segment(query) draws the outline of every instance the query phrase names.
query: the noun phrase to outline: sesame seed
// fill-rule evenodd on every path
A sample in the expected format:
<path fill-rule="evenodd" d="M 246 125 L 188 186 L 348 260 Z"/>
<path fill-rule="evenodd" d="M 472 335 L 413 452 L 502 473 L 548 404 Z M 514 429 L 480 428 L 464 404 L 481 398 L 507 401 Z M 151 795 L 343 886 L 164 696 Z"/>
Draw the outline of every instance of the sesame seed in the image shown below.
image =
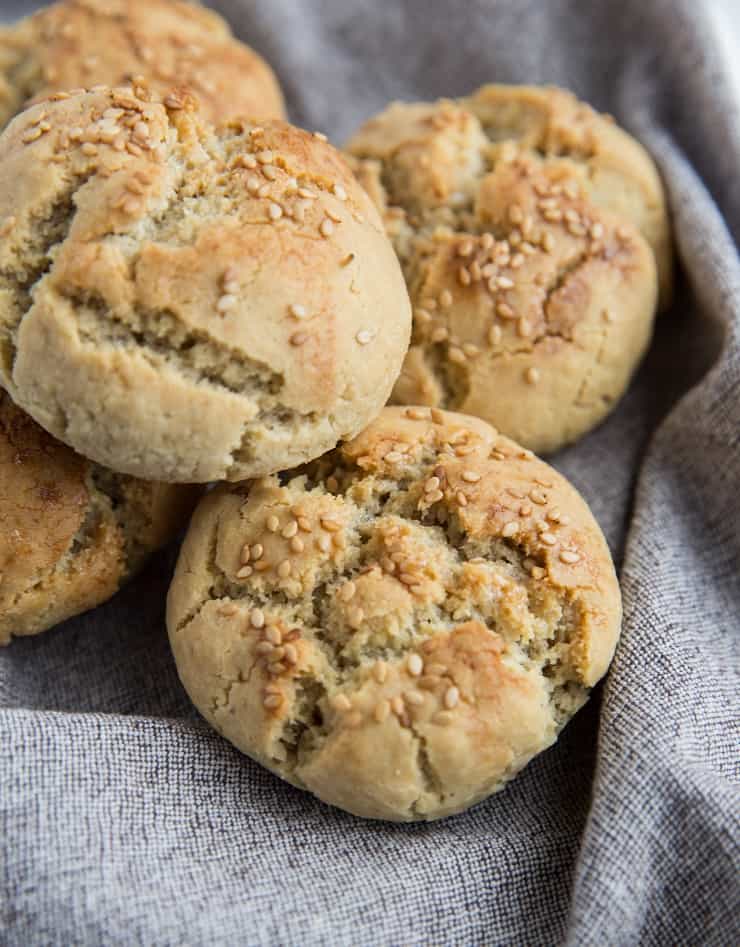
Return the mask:
<path fill-rule="evenodd" d="M 228 602 L 220 607 L 219 612 L 222 616 L 231 616 L 237 613 L 238 608 L 233 602 Z"/>
<path fill-rule="evenodd" d="M 374 333 L 370 330 L 365 329 L 358 331 L 355 337 L 357 342 L 361 345 L 365 345 L 371 342 L 374 337 Z"/>
<path fill-rule="evenodd" d="M 329 537 L 325 535 L 320 535 L 316 541 L 317 545 L 321 552 L 328 553 L 331 549 L 331 541 Z"/>
<path fill-rule="evenodd" d="M 5 220 L 0 228 L 0 236 L 7 236 L 12 230 L 16 223 L 16 217 L 12 215 L 5 219 Z"/>
<path fill-rule="evenodd" d="M 276 646 L 282 644 L 282 634 L 279 628 L 273 626 L 269 626 L 264 633 L 267 641 Z M 251 621 L 251 615 L 250 617 L 250 623 Z"/>
<path fill-rule="evenodd" d="M 489 328 L 488 334 L 488 341 L 490 345 L 498 345 L 501 341 L 502 335 L 502 331 L 499 325 L 494 325 Z"/>
<path fill-rule="evenodd" d="M 424 703 L 424 699 L 423 695 L 416 691 L 410 691 L 405 693 L 405 701 L 409 704 L 416 706 L 420 706 Z"/>
<path fill-rule="evenodd" d="M 289 539 L 295 536 L 298 530 L 298 525 L 295 520 L 291 520 L 283 529 L 281 534 L 285 539 Z"/>
<path fill-rule="evenodd" d="M 566 549 L 560 551 L 559 557 L 562 562 L 568 564 L 574 564 L 580 561 L 581 557 L 579 553 Z"/>
<path fill-rule="evenodd" d="M 288 663 L 293 665 L 297 663 L 298 659 L 298 652 L 296 648 L 293 644 L 286 644 L 284 648 L 284 655 L 285 659 Z"/>
<path fill-rule="evenodd" d="M 251 557 L 253 560 L 257 560 L 261 558 L 263 554 L 264 549 L 261 543 L 255 543 L 251 548 Z"/>
<path fill-rule="evenodd" d="M 603 310 L 602 315 L 603 320 L 608 324 L 615 322 L 614 316 L 612 312 L 608 310 Z"/>
<path fill-rule="evenodd" d="M 447 329 L 443 327 L 436 327 L 430 335 L 430 338 L 433 343 L 437 343 L 445 341 L 448 337 L 449 333 Z"/>
<path fill-rule="evenodd" d="M 277 532 L 279 526 L 279 522 L 278 517 L 272 514 L 266 519 L 266 527 L 269 531 L 273 533 Z"/>
<path fill-rule="evenodd" d="M 495 241 L 493 235 L 490 233 L 484 233 L 480 239 L 481 247 L 485 250 L 491 249 L 494 245 Z"/>
<path fill-rule="evenodd" d="M 390 713 L 390 703 L 386 700 L 382 700 L 375 706 L 373 715 L 376 722 L 383 723 L 388 717 Z"/>
<path fill-rule="evenodd" d="M 451 346 L 448 352 L 448 357 L 451 362 L 458 364 L 463 364 L 467 361 L 464 351 L 456 346 Z"/>
<path fill-rule="evenodd" d="M 446 690 L 444 697 L 444 705 L 448 710 L 453 708 L 459 703 L 459 691 L 457 687 L 451 686 Z"/>
<path fill-rule="evenodd" d="M 266 655 L 270 654 L 271 655 L 275 649 L 273 645 L 267 641 L 262 641 L 257 644 L 255 649 L 258 654 Z"/>
<path fill-rule="evenodd" d="M 503 289 L 509 289 L 513 288 L 515 284 L 513 280 L 507 277 L 503 276 L 499 276 L 496 280 L 496 284 L 498 288 Z"/>
<path fill-rule="evenodd" d="M 456 499 L 459 505 L 463 507 L 467 506 L 468 501 L 466 495 L 462 491 L 458 491 L 456 495 Z"/>
<path fill-rule="evenodd" d="M 476 483 L 481 480 L 481 475 L 475 471 L 469 470 L 465 470 L 462 474 L 462 478 L 465 482 L 470 483 Z"/>
<path fill-rule="evenodd" d="M 244 578 L 248 578 L 252 574 L 253 570 L 252 566 L 245 565 L 236 572 L 236 577 L 241 579 Z"/>
<path fill-rule="evenodd" d="M 373 668 L 373 675 L 378 684 L 383 684 L 387 677 L 388 669 L 387 664 L 381 660 L 377 660 Z"/>
<path fill-rule="evenodd" d="M 290 315 L 297 319 L 302 319 L 306 318 L 307 314 L 307 310 L 303 305 L 297 304 L 291 304 L 289 307 L 289 311 Z"/>
<path fill-rule="evenodd" d="M 82 153 L 88 156 L 95 156 L 98 154 L 98 150 L 96 146 L 90 142 L 85 142 L 81 148 Z"/>
<path fill-rule="evenodd" d="M 327 136 L 323 133 L 319 131 L 314 131 L 313 136 L 317 139 L 323 142 L 329 141 L 328 140 Z"/>
<path fill-rule="evenodd" d="M 309 336 L 305 331 L 297 331 L 291 335 L 289 340 L 291 345 L 298 347 L 303 345 L 308 340 Z"/>
<path fill-rule="evenodd" d="M 271 220 L 275 220 L 280 219 L 283 215 L 283 209 L 279 204 L 272 202 L 268 208 L 268 215 Z"/>
<path fill-rule="evenodd" d="M 529 517 L 532 513 L 532 508 L 529 504 L 524 504 L 519 507 L 518 514 L 523 517 Z"/>
<path fill-rule="evenodd" d="M 539 505 L 543 505 L 547 503 L 547 498 L 545 494 L 541 491 L 532 489 L 529 494 L 529 498 L 535 503 Z"/>
<path fill-rule="evenodd" d="M 392 450 L 385 454 L 384 460 L 390 463 L 396 463 L 402 460 L 403 455 L 399 451 Z"/>
<path fill-rule="evenodd" d="M 364 619 L 364 611 L 360 608 L 356 607 L 349 610 L 348 617 L 348 622 L 350 627 L 357 628 L 361 625 Z"/>
<path fill-rule="evenodd" d="M 331 699 L 331 704 L 334 709 L 339 712 L 345 712 L 351 709 L 352 703 L 345 694 L 338 694 Z"/>
<path fill-rule="evenodd" d="M 335 196 L 341 201 L 347 200 L 347 193 L 345 189 L 338 183 L 334 183 L 332 189 Z"/>
<path fill-rule="evenodd" d="M 446 308 L 452 305 L 453 299 L 452 294 L 447 288 L 440 293 L 439 298 L 439 303 L 441 307 Z"/>
<path fill-rule="evenodd" d="M 251 555 L 250 548 L 248 544 L 244 544 L 241 550 L 240 556 L 240 560 L 242 564 L 248 563 Z"/>
<path fill-rule="evenodd" d="M 513 319 L 517 317 L 514 311 L 511 306 L 504 302 L 499 302 L 496 307 L 496 312 L 501 318 L 508 319 Z"/>
<path fill-rule="evenodd" d="M 321 527 L 325 530 L 329 532 L 338 532 L 341 528 L 341 524 L 337 521 L 328 517 L 322 516 L 320 520 Z"/>
<path fill-rule="evenodd" d="M 502 529 L 501 534 L 504 538 L 510 538 L 517 534 L 519 530 L 519 526 L 515 521 L 511 520 L 506 523 Z"/>
<path fill-rule="evenodd" d="M 278 565 L 277 570 L 278 576 L 281 578 L 286 578 L 290 576 L 292 570 L 292 566 L 290 560 L 284 560 Z"/>
<path fill-rule="evenodd" d="M 328 218 L 324 218 L 321 223 L 319 229 L 321 236 L 327 238 L 333 233 L 334 229 L 334 225 L 332 221 Z"/>
<path fill-rule="evenodd" d="M 417 653 L 412 653 L 409 657 L 407 663 L 407 669 L 412 676 L 419 676 L 423 669 L 423 662 L 421 657 Z"/>
<path fill-rule="evenodd" d="M 540 534 L 540 539 L 545 545 L 552 546 L 556 544 L 557 540 L 556 536 L 552 533 L 547 531 Z"/>
<path fill-rule="evenodd" d="M 434 423 L 440 425 L 444 423 L 444 416 L 443 412 L 436 408 L 432 408 L 430 412 L 431 418 Z"/>
<path fill-rule="evenodd" d="M 480 352 L 479 347 L 472 343 L 464 343 L 462 347 L 464 353 L 467 357 L 472 358 L 476 357 Z"/>
<path fill-rule="evenodd" d="M 403 699 L 400 695 L 396 695 L 390 700 L 390 704 L 391 708 L 395 714 L 399 716 L 404 713 L 405 709 Z"/>
<path fill-rule="evenodd" d="M 261 609 L 255 608 L 250 613 L 250 622 L 251 626 L 257 629 L 263 628 L 265 624 L 265 617 L 263 612 Z M 279 644 L 279 641 L 274 641 L 273 644 Z"/>
<path fill-rule="evenodd" d="M 231 294 L 224 294 L 219 299 L 217 303 L 217 310 L 222 313 L 229 311 L 235 307 L 237 303 L 237 297 Z"/>
<path fill-rule="evenodd" d="M 427 666 L 426 670 L 426 674 L 439 677 L 445 674 L 447 670 L 445 666 L 439 663 L 434 663 Z M 433 642 L 429 642 L 426 644 L 430 644 Z M 426 651 L 430 649 L 425 648 Z"/>
<path fill-rule="evenodd" d="M 472 240 L 466 239 L 458 245 L 457 250 L 458 254 L 462 257 L 470 256 L 473 252 L 474 246 Z"/>
<path fill-rule="evenodd" d="M 460 267 L 458 271 L 458 280 L 462 286 L 468 286 L 472 283 L 472 278 L 468 270 L 464 267 Z"/>
<path fill-rule="evenodd" d="M 262 572 L 266 571 L 271 568 L 271 563 L 267 560 L 260 560 L 259 562 L 255 563 L 254 568 L 256 572 Z"/>
<path fill-rule="evenodd" d="M 263 701 L 263 706 L 268 709 L 276 709 L 281 706 L 283 702 L 283 698 L 281 695 L 272 693 L 265 697 Z"/>
<path fill-rule="evenodd" d="M 526 370 L 525 375 L 525 379 L 527 383 L 532 385 L 536 385 L 540 379 L 540 374 L 539 370 L 535 367 L 531 367 Z"/>

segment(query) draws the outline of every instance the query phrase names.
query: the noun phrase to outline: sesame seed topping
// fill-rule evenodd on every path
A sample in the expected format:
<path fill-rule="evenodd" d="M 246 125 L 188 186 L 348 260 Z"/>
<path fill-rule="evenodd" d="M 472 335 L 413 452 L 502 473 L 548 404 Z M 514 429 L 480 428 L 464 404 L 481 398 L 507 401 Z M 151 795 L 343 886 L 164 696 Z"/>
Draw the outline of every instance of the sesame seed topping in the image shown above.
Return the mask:
<path fill-rule="evenodd" d="M 539 505 L 543 505 L 547 503 L 547 498 L 545 494 L 541 491 L 532 489 L 529 494 L 529 498 L 535 503 Z"/>
<path fill-rule="evenodd" d="M 237 613 L 238 608 L 235 604 L 231 602 L 227 602 L 220 607 L 219 612 L 222 616 L 231 616 Z"/>
<path fill-rule="evenodd" d="M 421 656 L 413 652 L 409 657 L 407 663 L 407 669 L 412 676 L 418 676 L 422 673 L 423 667 L 423 662 Z"/>
<path fill-rule="evenodd" d="M 348 622 L 351 627 L 358 628 L 362 623 L 364 619 L 364 610 L 358 607 L 356 607 L 349 610 L 348 617 Z"/>
<path fill-rule="evenodd" d="M 519 336 L 525 338 L 530 336 L 532 332 L 532 327 L 531 322 L 524 317 L 521 317 L 518 323 L 517 330 Z"/>
<path fill-rule="evenodd" d="M 347 200 L 347 193 L 345 189 L 338 183 L 334 183 L 332 189 L 335 196 L 341 201 Z"/>
<path fill-rule="evenodd" d="M 390 704 L 388 700 L 382 700 L 375 706 L 373 715 L 376 722 L 383 723 L 388 717 L 390 713 Z"/>
<path fill-rule="evenodd" d="M 282 645 L 282 634 L 279 628 L 270 625 L 265 632 L 265 638 L 273 645 Z M 250 620 L 251 622 L 251 615 Z"/>
<path fill-rule="evenodd" d="M 545 531 L 540 534 L 540 539 L 545 545 L 552 546 L 556 544 L 557 540 L 556 536 L 552 532 Z"/>
<path fill-rule="evenodd" d="M 501 342 L 502 336 L 502 331 L 499 325 L 492 325 L 488 332 L 488 341 L 490 345 L 497 345 Z"/>
<path fill-rule="evenodd" d="M 331 550 L 331 541 L 329 537 L 325 535 L 320 535 L 316 541 L 317 546 L 322 552 L 327 553 Z"/>
<path fill-rule="evenodd" d="M 439 298 L 439 302 L 441 307 L 446 308 L 452 305 L 453 298 L 452 294 L 447 288 L 440 293 Z"/>
<path fill-rule="evenodd" d="M 276 709 L 282 705 L 283 701 L 283 697 L 278 694 L 271 693 L 264 698 L 263 702 L 263 706 L 268 709 Z"/>
<path fill-rule="evenodd" d="M 470 483 L 476 483 L 481 480 L 481 475 L 475 471 L 469 470 L 465 470 L 462 474 L 462 478 L 465 482 Z"/>
<path fill-rule="evenodd" d="M 532 366 L 528 368 L 525 372 L 525 379 L 527 383 L 532 385 L 536 385 L 540 379 L 540 373 L 537 368 Z"/>
<path fill-rule="evenodd" d="M 374 333 L 370 330 L 365 329 L 358 331 L 355 337 L 357 342 L 361 345 L 365 345 L 371 342 L 374 337 Z"/>
<path fill-rule="evenodd" d="M 321 516 L 320 521 L 321 527 L 325 530 L 329 532 L 338 532 L 341 528 L 341 524 L 336 520 L 329 518 L 331 517 Z"/>
<path fill-rule="evenodd" d="M 222 295 L 217 302 L 217 309 L 221 314 L 231 310 L 236 306 L 237 302 L 236 296 L 227 293 Z"/>
<path fill-rule="evenodd" d="M 468 502 L 466 494 L 459 490 L 456 495 L 456 499 L 458 504 L 462 507 L 466 507 Z"/>
<path fill-rule="evenodd" d="M 287 643 L 284 648 L 284 658 L 288 664 L 296 664 L 298 660 L 298 652 L 296 648 L 293 644 Z"/>
<path fill-rule="evenodd" d="M 510 538 L 517 534 L 519 530 L 519 527 L 516 521 L 511 520 L 506 523 L 502 528 L 501 535 L 505 538 Z"/>
<path fill-rule="evenodd" d="M 307 316 L 307 312 L 306 308 L 302 305 L 298 304 L 291 304 L 289 307 L 289 311 L 290 315 L 297 319 L 305 319 Z"/>
<path fill-rule="evenodd" d="M 251 626 L 257 629 L 263 628 L 265 624 L 265 617 L 263 612 L 261 609 L 255 608 L 250 613 L 250 622 Z M 278 644 L 280 641 L 274 641 L 273 644 Z"/>
<path fill-rule="evenodd" d="M 236 577 L 241 579 L 248 578 L 252 574 L 253 570 L 251 566 L 246 565 L 237 570 Z"/>
<path fill-rule="evenodd" d="M 444 424 L 444 416 L 443 412 L 436 408 L 431 408 L 430 414 L 432 422 L 439 425 Z"/>
<path fill-rule="evenodd" d="M 373 668 L 373 675 L 378 684 L 383 684 L 387 677 L 388 669 L 387 664 L 381 660 L 377 660 Z"/>
<path fill-rule="evenodd" d="M 331 700 L 331 705 L 333 709 L 339 712 L 345 712 L 351 709 L 352 703 L 345 694 L 337 694 Z"/>
<path fill-rule="evenodd" d="M 264 550 L 262 544 L 256 542 L 251 548 L 251 556 L 252 560 L 257 560 L 261 558 L 263 554 Z"/>
<path fill-rule="evenodd" d="M 350 601 L 356 592 L 356 587 L 353 581 L 348 581 L 339 589 L 339 597 L 345 603 Z"/>
<path fill-rule="evenodd" d="M 428 418 L 427 412 L 423 409 L 411 407 L 406 409 L 405 414 L 409 419 L 414 420 L 427 420 Z M 386 457 L 388 456 L 386 453 Z"/>
<path fill-rule="evenodd" d="M 390 704 L 391 708 L 395 714 L 399 716 L 404 713 L 405 708 L 403 699 L 400 695 L 396 695 L 390 700 Z"/>
<path fill-rule="evenodd" d="M 439 343 L 444 341 L 448 338 L 449 334 L 448 330 L 444 327 L 436 327 L 430 335 L 430 338 L 433 343 Z"/>
<path fill-rule="evenodd" d="M 501 318 L 508 319 L 512 319 L 516 318 L 516 314 L 510 305 L 504 302 L 499 302 L 496 307 L 496 312 Z"/>
<path fill-rule="evenodd" d="M 328 217 L 323 219 L 320 225 L 319 230 L 322 237 L 328 238 L 334 231 L 334 224 Z"/>
<path fill-rule="evenodd" d="M 281 534 L 285 539 L 289 539 L 295 536 L 298 530 L 298 525 L 296 520 L 291 520 L 283 529 Z"/>
<path fill-rule="evenodd" d="M 266 527 L 269 531 L 274 533 L 278 531 L 279 525 L 279 521 L 278 517 L 272 514 L 266 519 Z"/>
<path fill-rule="evenodd" d="M 446 690 L 444 697 L 444 706 L 448 709 L 454 708 L 459 703 L 459 691 L 457 687 L 451 686 Z"/>
<path fill-rule="evenodd" d="M 416 706 L 421 706 L 424 702 L 424 696 L 417 691 L 408 691 L 405 695 L 405 700 L 408 704 Z"/>
<path fill-rule="evenodd" d="M 464 351 L 460 348 L 455 346 L 451 346 L 448 352 L 448 357 L 451 362 L 458 364 L 463 364 L 467 361 Z"/>
<path fill-rule="evenodd" d="M 518 512 L 520 516 L 526 517 L 532 515 L 532 508 L 529 504 L 524 504 L 519 507 Z"/>
<path fill-rule="evenodd" d="M 277 573 L 280 578 L 286 578 L 290 576 L 292 570 L 292 566 L 290 561 L 286 559 L 279 564 L 277 568 Z"/>
<path fill-rule="evenodd" d="M 560 552 L 559 557 L 562 562 L 568 564 L 574 564 L 580 561 L 581 557 L 580 554 L 571 550 L 565 549 Z"/>

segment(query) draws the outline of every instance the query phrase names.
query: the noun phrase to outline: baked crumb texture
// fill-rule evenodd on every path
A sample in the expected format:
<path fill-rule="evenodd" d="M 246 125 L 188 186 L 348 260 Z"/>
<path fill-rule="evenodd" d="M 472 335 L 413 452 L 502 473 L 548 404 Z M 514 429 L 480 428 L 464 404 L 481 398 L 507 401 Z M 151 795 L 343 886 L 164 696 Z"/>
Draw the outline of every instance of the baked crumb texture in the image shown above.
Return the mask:
<path fill-rule="evenodd" d="M 365 124 L 347 146 L 357 175 L 379 209 L 400 257 L 414 308 L 413 341 L 392 401 L 454 409 L 481 416 L 533 450 L 548 453 L 586 433 L 615 406 L 649 342 L 659 290 L 664 305 L 669 299 L 672 279 L 669 225 L 661 182 L 651 158 L 631 136 L 565 91 L 551 88 L 485 86 L 468 98 L 427 104 L 394 104 Z"/>
<path fill-rule="evenodd" d="M 146 78 L 154 95 L 164 98 L 176 87 L 187 88 L 198 97 L 204 116 L 216 123 L 235 117 L 284 118 L 282 92 L 270 67 L 257 53 L 234 38 L 227 23 L 212 10 L 183 0 L 64 0 L 46 7 L 13 25 L 0 28 L 0 127 L 31 102 L 56 92 L 102 84 L 118 87 L 139 76 Z"/>
<path fill-rule="evenodd" d="M 5 392 L 0 391 L 0 612 L 0 645 L 7 645 L 13 636 L 35 634 L 105 601 L 142 566 L 149 554 L 166 543 L 185 523 L 200 492 L 197 488 L 152 483 L 113 473 L 88 461 L 48 435 L 27 415 L 16 407 Z"/>
<path fill-rule="evenodd" d="M 131 475 L 168 482 L 201 482 L 261 475 L 307 461 L 361 430 L 387 400 L 408 346 L 412 314 L 400 266 L 373 205 L 337 151 L 321 135 L 300 130 L 280 121 L 229 123 L 218 130 L 198 119 L 195 100 L 173 93 L 157 104 L 144 83 L 133 88 L 57 94 L 14 118 L 0 138 L 0 383 L 45 429 L 97 463 Z"/>
<path fill-rule="evenodd" d="M 387 408 L 359 437 L 307 466 L 273 477 L 218 488 L 200 503 L 186 538 L 168 598 L 168 628 L 181 679 L 195 705 L 223 736 L 281 777 L 329 802 L 363 817 L 404 821 L 440 818 L 462 810 L 503 787 L 531 758 L 554 742 L 561 728 L 586 700 L 589 688 L 606 672 L 621 628 L 620 591 L 604 538 L 582 498 L 557 472 L 480 420 L 426 408 Z"/>

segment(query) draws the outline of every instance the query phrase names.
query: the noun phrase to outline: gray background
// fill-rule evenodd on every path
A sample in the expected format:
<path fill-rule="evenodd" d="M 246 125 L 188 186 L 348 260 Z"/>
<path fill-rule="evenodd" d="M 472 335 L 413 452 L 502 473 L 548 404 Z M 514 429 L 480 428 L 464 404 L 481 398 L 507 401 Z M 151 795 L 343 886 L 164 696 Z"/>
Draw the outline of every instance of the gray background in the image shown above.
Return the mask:
<path fill-rule="evenodd" d="M 158 557 L 138 580 L 105 606 L 34 640 L 18 641 L 0 654 L 0 941 L 13 945 L 52 944 L 728 944 L 738 941 L 738 629 L 740 619 L 740 273 L 736 245 L 740 223 L 740 120 L 730 71 L 706 9 L 687 0 L 553 1 L 503 0 L 364 2 L 356 0 L 224 0 L 214 5 L 277 67 L 295 122 L 324 130 L 338 142 L 390 99 L 462 94 L 486 81 L 558 82 L 612 113 L 650 147 L 667 181 L 682 267 L 674 308 L 660 319 L 651 351 L 618 411 L 600 428 L 554 460 L 587 496 L 620 564 L 625 603 L 625 629 L 610 676 L 554 748 L 535 761 L 507 790 L 466 814 L 437 824 L 414 826 L 363 823 L 279 782 L 210 732 L 189 706 L 169 655 L 162 615 L 173 554 Z"/>

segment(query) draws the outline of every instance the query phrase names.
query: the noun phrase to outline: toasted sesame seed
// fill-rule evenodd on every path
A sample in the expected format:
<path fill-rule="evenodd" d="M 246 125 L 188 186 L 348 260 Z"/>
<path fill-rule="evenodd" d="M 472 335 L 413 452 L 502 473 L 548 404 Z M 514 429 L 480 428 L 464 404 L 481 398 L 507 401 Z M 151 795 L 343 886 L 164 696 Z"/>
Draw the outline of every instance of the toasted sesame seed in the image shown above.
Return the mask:
<path fill-rule="evenodd" d="M 459 490 L 456 494 L 456 499 L 458 504 L 462 507 L 466 507 L 468 502 L 466 494 Z"/>
<path fill-rule="evenodd" d="M 303 541 L 300 537 L 296 536 L 291 539 L 290 545 L 291 551 L 297 554 L 302 553 L 305 547 Z"/>
<path fill-rule="evenodd" d="M 288 664 L 295 665 L 298 660 L 298 652 L 295 646 L 289 643 L 285 645 L 284 649 L 285 655 L 285 659 Z"/>
<path fill-rule="evenodd" d="M 283 701 L 283 697 L 278 694 L 271 693 L 263 699 L 263 706 L 268 709 L 276 709 L 282 705 Z"/>
<path fill-rule="evenodd" d="M 276 220 L 280 219 L 283 215 L 283 208 L 278 204 L 274 202 L 271 202 L 268 208 L 268 215 L 271 220 Z"/>
<path fill-rule="evenodd" d="M 467 360 L 465 353 L 461 348 L 455 346 L 451 346 L 448 352 L 448 357 L 451 362 L 458 364 L 464 364 Z"/>
<path fill-rule="evenodd" d="M 238 606 L 231 602 L 227 602 L 220 607 L 219 612 L 222 616 L 226 616 L 227 617 L 236 614 L 238 610 Z"/>
<path fill-rule="evenodd" d="M 524 317 L 520 317 L 517 328 L 518 335 L 523 338 L 529 337 L 532 333 L 532 326 L 530 321 Z"/>
<path fill-rule="evenodd" d="M 387 677 L 388 669 L 387 664 L 381 660 L 377 660 L 373 668 L 373 675 L 378 684 L 383 684 Z"/>
<path fill-rule="evenodd" d="M 433 663 L 426 666 L 426 674 L 438 677 L 442 676 L 446 673 L 447 669 L 445 666 L 439 663 Z M 429 645 L 433 642 L 428 642 Z"/>
<path fill-rule="evenodd" d="M 257 629 L 263 628 L 265 624 L 265 618 L 264 613 L 260 608 L 255 608 L 250 613 L 250 622 L 251 626 Z M 279 644 L 279 641 L 273 641 L 272 644 Z"/>
<path fill-rule="evenodd" d="M 532 508 L 529 504 L 524 504 L 519 507 L 518 512 L 520 516 L 526 517 L 532 515 Z"/>
<path fill-rule="evenodd" d="M 465 482 L 470 483 L 476 483 L 481 480 L 481 475 L 475 471 L 471 470 L 465 470 L 462 474 L 462 478 Z"/>
<path fill-rule="evenodd" d="M 430 413 L 432 422 L 439 425 L 444 424 L 444 416 L 443 412 L 436 408 L 431 408 Z"/>
<path fill-rule="evenodd" d="M 328 553 L 331 549 L 331 541 L 329 537 L 325 535 L 321 535 L 317 538 L 316 543 L 321 552 Z"/>
<path fill-rule="evenodd" d="M 502 331 L 499 325 L 494 325 L 489 328 L 488 334 L 488 341 L 490 345 L 497 345 L 501 342 L 502 336 Z"/>
<path fill-rule="evenodd" d="M 282 644 L 282 632 L 275 626 L 271 626 L 265 629 L 264 635 L 267 641 L 276 646 Z M 250 623 L 251 621 L 251 614 L 250 616 Z M 257 609 L 256 611 L 261 611 Z"/>
<path fill-rule="evenodd" d="M 408 658 L 407 663 L 407 669 L 412 676 L 418 676 L 422 673 L 423 667 L 423 662 L 421 656 L 413 652 Z"/>
<path fill-rule="evenodd" d="M 409 419 L 414 420 L 428 420 L 428 415 L 426 410 L 412 407 L 405 409 L 405 414 Z M 388 456 L 386 453 L 386 457 Z"/>
<path fill-rule="evenodd" d="M 272 514 L 266 519 L 266 527 L 270 532 L 274 533 L 278 531 L 279 527 L 279 521 L 278 517 Z"/>
<path fill-rule="evenodd" d="M 353 581 L 348 581 L 339 589 L 339 597 L 345 603 L 350 601 L 356 592 L 356 587 Z"/>
<path fill-rule="evenodd" d="M 485 233 L 481 236 L 480 241 L 482 249 L 487 250 L 491 249 L 494 245 L 495 241 L 493 235 L 490 233 Z"/>
<path fill-rule="evenodd" d="M 329 532 L 338 532 L 341 528 L 341 524 L 336 520 L 329 518 L 331 517 L 321 516 L 320 521 L 321 527 L 325 530 Z"/>
<path fill-rule="evenodd" d="M 373 714 L 375 721 L 382 724 L 388 717 L 390 713 L 390 704 L 388 700 L 382 700 L 375 706 Z"/>
<path fill-rule="evenodd" d="M 338 694 L 333 697 L 330 702 L 333 709 L 339 712 L 345 712 L 351 709 L 352 703 L 345 694 Z"/>
<path fill-rule="evenodd" d="M 231 294 L 224 294 L 219 299 L 216 307 L 219 313 L 224 313 L 229 311 L 235 307 L 237 303 L 237 297 Z"/>
<path fill-rule="evenodd" d="M 403 698 L 399 695 L 395 695 L 390 701 L 391 708 L 396 715 L 399 716 L 404 713 L 405 710 Z"/>
<path fill-rule="evenodd" d="M 286 578 L 290 576 L 292 570 L 292 566 L 290 561 L 286 559 L 279 564 L 277 568 L 277 573 L 280 578 Z"/>
<path fill-rule="evenodd" d="M 562 549 L 559 555 L 560 560 L 564 563 L 569 564 L 574 564 L 580 561 L 581 557 L 580 554 L 574 551 L 566 549 Z"/>
<path fill-rule="evenodd" d="M 528 368 L 525 372 L 525 378 L 526 382 L 532 385 L 536 385 L 540 379 L 540 371 L 535 367 L 533 366 Z"/>
<path fill-rule="evenodd" d="M 248 563 L 251 555 L 249 544 L 244 544 L 241 550 L 240 556 L 240 560 L 242 564 Z"/>
<path fill-rule="evenodd" d="M 303 345 L 308 340 L 309 336 L 307 332 L 303 331 L 297 331 L 291 335 L 289 340 L 292 345 L 298 347 Z"/>
<path fill-rule="evenodd" d="M 453 708 L 459 703 L 459 691 L 457 687 L 451 686 L 446 690 L 444 697 L 444 705 L 448 710 Z"/>
<path fill-rule="evenodd" d="M 275 649 L 271 643 L 267 641 L 260 641 L 256 646 L 255 650 L 259 654 L 265 655 L 272 654 Z"/>
<path fill-rule="evenodd" d="M 251 548 L 251 556 L 252 560 L 257 560 L 261 558 L 263 554 L 264 550 L 263 546 L 259 543 L 255 543 Z"/>
<path fill-rule="evenodd" d="M 357 332 L 355 337 L 357 342 L 361 345 L 365 345 L 369 343 L 373 340 L 374 336 L 374 332 L 370 330 L 364 329 Z"/>
<path fill-rule="evenodd" d="M 403 455 L 399 451 L 391 450 L 385 454 L 384 459 L 390 463 L 397 463 L 403 459 Z"/>
<path fill-rule="evenodd" d="M 358 607 L 350 609 L 348 613 L 348 622 L 351 627 L 358 628 L 362 623 L 364 619 L 364 610 Z"/>
<path fill-rule="evenodd" d="M 348 195 L 345 189 L 339 183 L 333 183 L 332 190 L 335 196 L 341 201 L 345 201 Z"/>
<path fill-rule="evenodd" d="M 452 305 L 453 299 L 452 294 L 449 289 L 444 289 L 439 296 L 439 303 L 441 307 L 446 308 Z"/>
<path fill-rule="evenodd" d="M 471 343 L 464 343 L 462 347 L 464 354 L 469 358 L 474 358 L 480 353 L 480 349 L 475 344 Z"/>
<path fill-rule="evenodd" d="M 0 236 L 7 236 L 11 231 L 14 227 L 16 223 L 16 217 L 11 215 L 12 216 L 7 217 L 0 228 Z"/>
<path fill-rule="evenodd" d="M 236 577 L 241 579 L 249 577 L 253 572 L 253 567 L 246 565 L 237 570 Z"/>
<path fill-rule="evenodd" d="M 457 247 L 457 251 L 459 256 L 464 257 L 470 256 L 473 252 L 474 248 L 473 241 L 469 239 L 464 239 Z"/>
<path fill-rule="evenodd" d="M 557 542 L 557 537 L 552 533 L 548 531 L 540 533 L 540 540 L 545 544 L 549 546 L 554 546 Z"/>
<path fill-rule="evenodd" d="M 496 312 L 501 318 L 508 319 L 512 319 L 516 318 L 516 314 L 510 305 L 504 302 L 499 302 L 496 306 Z"/>
<path fill-rule="evenodd" d="M 417 691 L 407 691 L 404 696 L 407 703 L 413 706 L 421 706 L 424 702 L 424 696 Z"/>
<path fill-rule="evenodd" d="M 298 525 L 296 520 L 291 520 L 283 529 L 281 533 L 282 537 L 286 539 L 290 539 L 295 536 L 298 530 Z"/>
<path fill-rule="evenodd" d="M 503 527 L 501 533 L 504 538 L 510 538 L 517 534 L 519 530 L 519 527 L 516 521 L 511 520 L 506 523 Z"/>
<path fill-rule="evenodd" d="M 334 224 L 328 217 L 323 219 L 320 225 L 319 230 L 322 237 L 328 238 L 334 231 Z"/>

